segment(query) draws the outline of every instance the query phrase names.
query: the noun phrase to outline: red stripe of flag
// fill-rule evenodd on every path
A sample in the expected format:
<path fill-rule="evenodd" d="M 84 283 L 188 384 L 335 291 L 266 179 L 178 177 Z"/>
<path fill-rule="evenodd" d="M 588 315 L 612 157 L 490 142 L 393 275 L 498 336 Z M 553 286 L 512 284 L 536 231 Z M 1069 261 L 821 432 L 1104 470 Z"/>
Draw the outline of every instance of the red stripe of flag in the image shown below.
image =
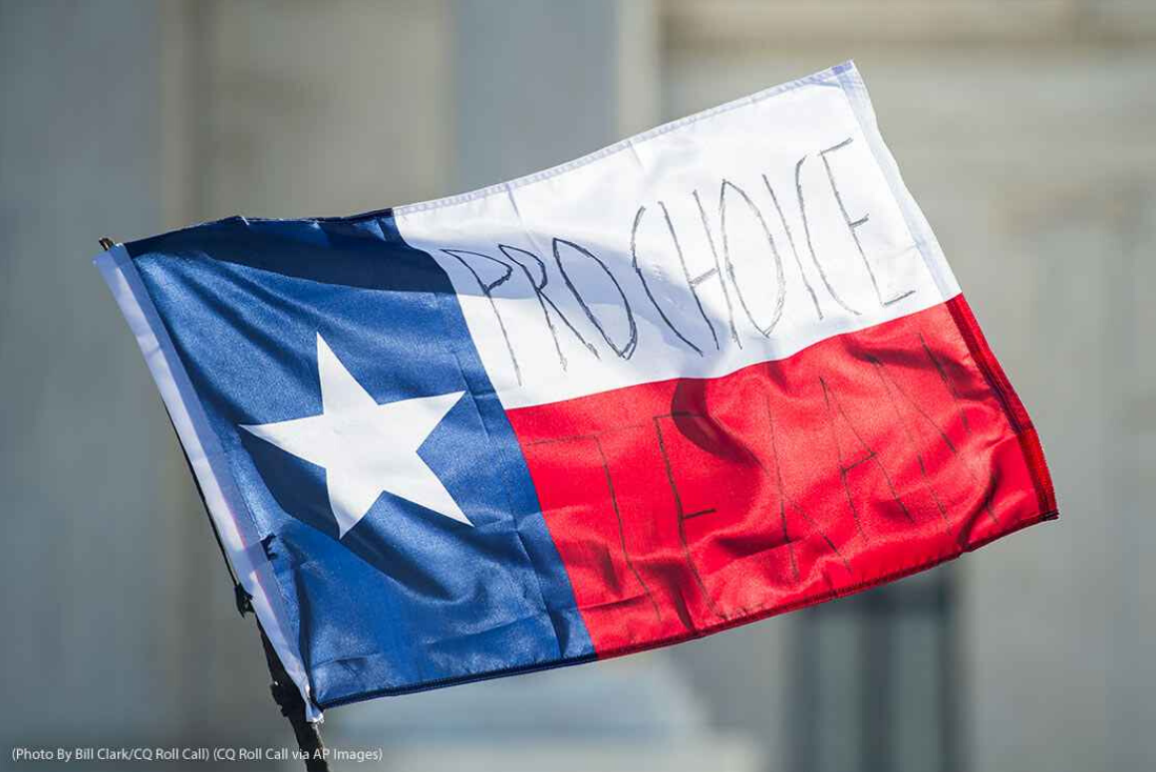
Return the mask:
<path fill-rule="evenodd" d="M 988 348 L 962 295 L 942 305 L 870 328 L 829 338 L 784 360 L 752 365 L 720 378 L 667 380 L 508 412 L 526 457 L 551 533 L 566 566 L 578 604 L 599 655 L 605 657 L 697 636 L 855 591 L 937 564 L 1055 513 L 1055 500 L 1038 439 L 1025 411 Z"/>

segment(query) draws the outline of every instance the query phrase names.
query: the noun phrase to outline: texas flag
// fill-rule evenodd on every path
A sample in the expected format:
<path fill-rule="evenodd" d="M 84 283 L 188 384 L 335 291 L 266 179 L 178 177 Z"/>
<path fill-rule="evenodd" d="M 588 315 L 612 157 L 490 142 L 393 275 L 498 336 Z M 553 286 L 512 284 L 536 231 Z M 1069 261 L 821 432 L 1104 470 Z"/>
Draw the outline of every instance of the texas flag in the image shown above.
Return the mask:
<path fill-rule="evenodd" d="M 560 167 L 464 195 L 350 217 L 290 220 L 226 219 L 114 247 L 96 259 L 145 356 L 233 564 L 269 636 L 313 712 L 346 702 L 609 657 L 689 639 L 867 588 L 930 567 L 1057 513 L 1054 493 L 1032 423 L 987 344 L 927 223 L 907 190 L 882 139 L 862 80 L 849 63 L 649 131 Z"/>

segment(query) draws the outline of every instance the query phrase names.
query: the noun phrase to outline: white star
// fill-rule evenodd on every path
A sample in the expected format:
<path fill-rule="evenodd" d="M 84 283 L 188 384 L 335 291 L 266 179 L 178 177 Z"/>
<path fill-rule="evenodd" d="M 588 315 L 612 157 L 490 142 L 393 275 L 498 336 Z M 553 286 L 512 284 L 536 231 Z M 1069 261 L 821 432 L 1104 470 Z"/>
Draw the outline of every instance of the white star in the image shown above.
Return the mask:
<path fill-rule="evenodd" d="M 356 381 L 318 332 L 317 353 L 322 402 L 321 415 L 259 425 L 242 425 L 243 429 L 289 453 L 325 469 L 330 504 L 339 527 L 340 539 L 364 517 L 382 492 L 388 492 L 470 526 L 473 525 L 416 451 L 465 392 L 459 392 L 380 404 Z"/>

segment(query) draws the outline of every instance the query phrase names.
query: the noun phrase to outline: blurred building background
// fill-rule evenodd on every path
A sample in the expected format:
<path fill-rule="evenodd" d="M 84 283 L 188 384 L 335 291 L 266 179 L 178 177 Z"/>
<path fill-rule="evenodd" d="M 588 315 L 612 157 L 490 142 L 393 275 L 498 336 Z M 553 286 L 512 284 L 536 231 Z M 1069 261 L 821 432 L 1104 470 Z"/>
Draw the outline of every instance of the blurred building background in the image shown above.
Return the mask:
<path fill-rule="evenodd" d="M 90 258 L 103 234 L 124 241 L 230 213 L 282 217 L 345 214 L 446 195 L 570 159 L 650 126 L 854 57 L 870 85 L 882 130 L 1044 439 L 1063 512 L 1062 520 L 998 542 L 958 563 L 885 589 L 671 649 L 614 662 L 331 710 L 325 729 L 332 744 L 386 748 L 386 769 L 639 770 L 1143 770 L 1156 768 L 1156 529 L 1148 486 L 1156 482 L 1156 303 L 1156 5 L 1149 0 L 704 0 L 74 1 L 0 0 L 0 764 L 15 745 L 287 743 L 252 623 L 237 618 L 226 575 L 154 386 Z"/>

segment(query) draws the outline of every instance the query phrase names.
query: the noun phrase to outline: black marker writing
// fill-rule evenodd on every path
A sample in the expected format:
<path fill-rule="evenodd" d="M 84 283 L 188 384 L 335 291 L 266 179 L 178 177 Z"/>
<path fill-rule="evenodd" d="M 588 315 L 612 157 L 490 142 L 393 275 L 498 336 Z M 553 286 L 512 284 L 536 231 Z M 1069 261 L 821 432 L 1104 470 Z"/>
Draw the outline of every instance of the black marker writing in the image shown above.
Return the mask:
<path fill-rule="evenodd" d="M 824 149 L 820 153 L 832 191 L 844 220 L 848 227 L 857 249 L 867 269 L 873 287 L 880 303 L 885 306 L 890 305 L 914 293 L 914 290 L 908 290 L 888 299 L 884 300 L 873 268 L 864 251 L 856 229 L 866 224 L 869 220 L 869 214 L 853 221 L 848 213 L 827 156 L 832 153 L 849 146 L 852 142 L 852 137 L 847 139 L 831 147 Z"/>
<path fill-rule="evenodd" d="M 644 205 L 637 210 L 632 228 L 630 249 L 633 267 L 639 278 L 646 294 L 663 322 L 679 339 L 701 356 L 702 350 L 677 329 L 660 306 L 652 291 L 640 264 L 637 247 L 637 234 L 643 218 L 647 210 Z M 665 207 L 660 203 L 666 216 L 666 223 L 684 272 L 686 274 L 686 265 L 678 239 Z M 696 294 L 695 299 L 701 314 L 709 327 L 710 323 Z M 713 336 L 715 331 L 710 327 Z M 717 349 L 717 335 L 715 337 Z"/>
<path fill-rule="evenodd" d="M 741 306 L 755 329 L 765 337 L 769 337 L 782 316 L 786 289 L 784 271 L 781 258 L 763 215 L 747 193 L 732 182 L 724 180 L 720 187 L 719 201 L 720 223 L 724 261 Z M 766 326 L 762 326 L 757 322 L 752 314 L 741 285 L 736 276 L 735 266 L 731 258 L 730 242 L 727 225 L 728 217 L 728 191 L 738 196 L 745 202 L 747 209 L 759 224 L 769 246 L 775 267 L 777 289 L 772 319 Z"/>
<path fill-rule="evenodd" d="M 814 249 L 801 180 L 801 170 L 808 156 L 802 156 L 796 164 L 795 171 L 796 194 L 801 217 L 803 224 L 806 243 L 811 257 L 829 294 L 840 306 L 853 315 L 860 315 L 860 312 L 847 304 L 834 289 L 826 272 L 819 260 Z"/>
<path fill-rule="evenodd" d="M 571 241 L 555 238 L 553 242 L 553 253 L 559 270 L 566 284 L 588 318 L 611 348 L 621 358 L 629 360 L 637 348 L 638 334 L 635 318 L 626 295 L 614 274 L 600 259 L 587 249 Z M 628 323 L 628 338 L 624 344 L 619 345 L 611 338 L 601 321 L 594 313 L 573 282 L 563 263 L 562 256 L 563 248 L 583 256 L 599 266 L 612 283 L 621 299 Z"/>
<path fill-rule="evenodd" d="M 442 249 L 443 252 L 457 259 L 471 274 L 477 282 L 479 287 L 487 299 L 496 318 L 513 366 L 518 385 L 522 384 L 521 370 L 503 318 L 493 297 L 493 290 L 508 281 L 513 272 L 512 268 L 504 262 L 486 254 L 464 250 Z M 466 255 L 484 259 L 500 266 L 504 269 L 504 273 L 497 279 L 491 282 L 486 282 L 466 259 Z"/>
<path fill-rule="evenodd" d="M 787 239 L 806 289 L 812 301 L 817 315 L 821 321 L 824 317 L 818 299 L 812 287 L 805 271 L 789 225 L 773 188 L 765 174 L 761 177 L 770 196 L 786 235 Z"/>
<path fill-rule="evenodd" d="M 562 321 L 595 358 L 600 358 L 594 346 L 585 340 L 581 334 L 566 317 L 554 302 L 544 291 L 548 281 L 545 263 L 536 255 L 526 250 L 500 243 L 499 248 L 506 257 L 522 268 L 539 303 L 554 343 L 563 370 L 567 369 L 568 363 L 562 349 L 548 306 Z M 536 281 L 527 266 L 515 256 L 519 254 L 529 258 L 536 262 L 540 275 L 540 281 Z"/>

